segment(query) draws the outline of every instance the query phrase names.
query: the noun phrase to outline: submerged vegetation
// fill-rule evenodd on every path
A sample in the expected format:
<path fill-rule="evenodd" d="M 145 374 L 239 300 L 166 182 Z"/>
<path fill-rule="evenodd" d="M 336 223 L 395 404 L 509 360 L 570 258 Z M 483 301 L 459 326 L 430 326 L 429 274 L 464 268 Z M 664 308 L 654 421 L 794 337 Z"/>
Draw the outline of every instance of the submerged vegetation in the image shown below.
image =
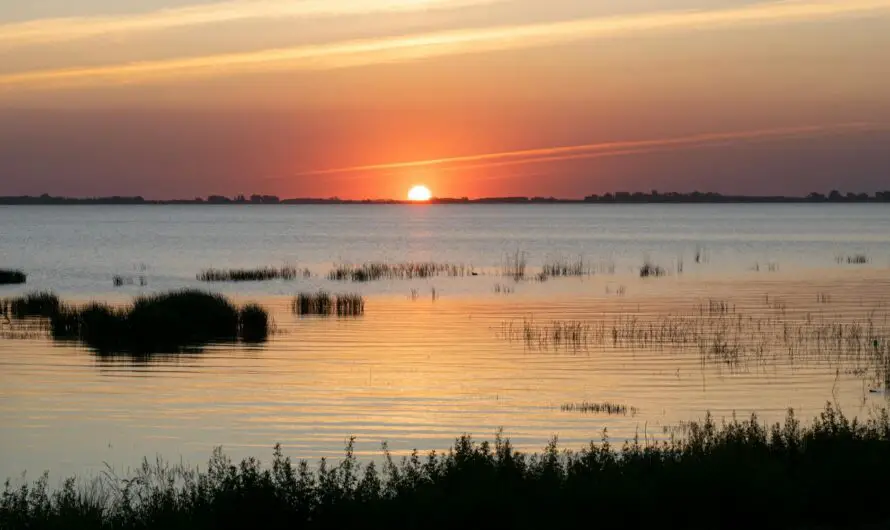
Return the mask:
<path fill-rule="evenodd" d="M 328 279 L 334 281 L 368 282 L 383 280 L 400 280 L 426 278 L 441 276 L 454 277 L 477 276 L 478 274 L 473 267 L 461 264 L 438 263 L 432 262 L 414 262 L 394 263 L 370 262 L 358 265 L 342 264 L 336 265 L 334 269 L 328 273 Z"/>
<path fill-rule="evenodd" d="M 298 276 L 309 277 L 311 274 L 308 269 L 298 270 L 296 267 L 286 266 L 279 268 L 269 267 L 254 269 L 231 269 L 227 270 L 215 269 L 207 269 L 198 274 L 197 279 L 204 282 L 258 282 L 274 280 L 295 280 Z"/>
<path fill-rule="evenodd" d="M 314 315 L 319 316 L 330 316 L 335 315 L 343 317 L 348 316 L 356 317 L 364 315 L 365 302 L 362 296 L 358 294 L 341 294 L 333 296 L 323 290 L 316 293 L 299 293 L 292 303 L 292 311 L 296 314 L 302 316 Z"/>
<path fill-rule="evenodd" d="M 22 284 L 26 283 L 27 279 L 27 275 L 23 272 L 18 270 L 14 270 L 0 269 L 0 285 L 9 285 Z"/>
<path fill-rule="evenodd" d="M 890 523 L 885 484 L 890 472 L 890 419 L 886 411 L 867 421 L 850 420 L 830 405 L 809 425 L 803 425 L 790 410 L 784 422 L 766 427 L 755 418 L 719 424 L 711 418 L 687 424 L 684 437 L 661 442 L 632 440 L 619 447 L 610 444 L 604 432 L 603 440 L 578 451 L 562 450 L 555 437 L 540 453 L 523 454 L 498 433 L 493 443 L 476 441 L 467 434 L 456 439 L 450 451 L 395 459 L 384 444 L 382 465 L 358 462 L 352 438 L 347 442 L 345 458 L 336 464 L 323 459 L 315 469 L 306 461 L 295 463 L 276 445 L 270 466 L 250 457 L 237 464 L 216 449 L 204 470 L 146 460 L 130 477 L 120 478 L 109 472 L 87 485 L 71 478 L 53 492 L 46 474 L 31 484 L 15 485 L 8 481 L 0 498 L 0 528 L 7 530 L 54 528 L 123 529 L 361 528 L 514 528 L 589 527 L 592 521 L 619 520 L 628 528 L 715 528 L 729 517 L 733 527 L 822 528 L 859 528 Z"/>
<path fill-rule="evenodd" d="M 174 353 L 200 348 L 210 343 L 243 340 L 247 342 L 261 342 L 267 338 L 270 328 L 268 313 L 258 305 L 249 305 L 240 309 L 223 296 L 194 290 L 184 290 L 136 298 L 133 305 L 119 308 L 96 302 L 80 307 L 62 304 L 56 295 L 49 293 L 35 293 L 0 304 L 6 314 L 19 319 L 33 317 L 47 318 L 50 335 L 57 340 L 78 341 L 102 354 L 126 353 L 142 355 L 157 353 Z"/>

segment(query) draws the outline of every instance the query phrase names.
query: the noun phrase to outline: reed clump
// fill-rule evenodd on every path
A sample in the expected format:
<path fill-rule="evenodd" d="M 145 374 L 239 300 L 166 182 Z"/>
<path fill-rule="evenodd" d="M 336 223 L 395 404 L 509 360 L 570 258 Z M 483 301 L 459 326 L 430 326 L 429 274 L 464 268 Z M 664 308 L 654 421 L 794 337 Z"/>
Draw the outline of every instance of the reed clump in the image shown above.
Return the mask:
<path fill-rule="evenodd" d="M 0 313 L 9 318 L 22 319 L 32 317 L 43 317 L 48 318 L 59 311 L 61 305 L 61 301 L 55 294 L 48 292 L 38 292 L 36 291 L 20 297 L 0 300 Z"/>
<path fill-rule="evenodd" d="M 886 477 L 890 475 L 890 418 L 885 410 L 867 421 L 850 420 L 830 405 L 806 426 L 790 410 L 783 422 L 766 426 L 756 417 L 719 423 L 709 415 L 701 422 L 689 422 L 685 436 L 659 442 L 635 439 L 613 447 L 607 436 L 576 451 L 562 449 L 555 437 L 538 453 L 522 453 L 498 432 L 492 442 L 479 442 L 467 434 L 456 438 L 450 450 L 422 455 L 416 451 L 399 460 L 384 445 L 380 462 L 360 462 L 355 453 L 355 439 L 348 439 L 344 458 L 338 462 L 323 460 L 316 467 L 305 461 L 294 462 L 276 445 L 268 465 L 252 457 L 235 463 L 217 448 L 203 469 L 148 460 L 125 478 L 109 472 L 87 485 L 70 478 L 53 491 L 45 474 L 32 483 L 14 484 L 8 481 L 0 496 L 0 529 L 9 530 L 60 528 L 134 530 L 178 529 L 221 530 L 252 528 L 405 528 L 508 528 L 513 529 L 588 528 L 592 521 L 619 520 L 628 528 L 713 529 L 731 517 L 731 527 L 818 528 L 885 528 L 890 522 L 886 498 Z"/>
<path fill-rule="evenodd" d="M 0 285 L 10 285 L 25 284 L 27 281 L 27 275 L 23 272 L 19 270 L 0 269 Z"/>
<path fill-rule="evenodd" d="M 597 414 L 618 415 L 625 416 L 629 413 L 634 416 L 640 411 L 635 407 L 609 402 L 592 402 L 584 401 L 579 403 L 567 403 L 560 406 L 561 412 L 578 412 L 588 414 Z"/>
<path fill-rule="evenodd" d="M 411 262 L 397 263 L 370 262 L 358 265 L 348 264 L 338 264 L 328 273 L 327 278 L 334 281 L 368 282 L 384 280 L 404 280 L 430 278 L 439 276 L 454 277 L 474 276 L 478 275 L 472 266 L 457 264 L 429 262 Z"/>
<path fill-rule="evenodd" d="M 293 280 L 301 275 L 306 277 L 308 270 L 299 271 L 296 267 L 287 266 L 279 268 L 269 267 L 254 269 L 231 269 L 227 270 L 217 269 L 207 269 L 198 274 L 197 279 L 204 282 L 258 282 L 276 280 Z"/>
<path fill-rule="evenodd" d="M 302 316 L 327 316 L 352 317 L 363 316 L 365 308 L 365 302 L 363 297 L 355 293 L 332 295 L 323 290 L 316 293 L 299 293 L 292 303 L 292 311 L 296 314 Z"/>
<path fill-rule="evenodd" d="M 542 273 L 548 277 L 566 277 L 589 276 L 594 274 L 594 268 L 591 264 L 586 262 L 581 256 L 574 260 L 566 258 L 555 258 L 545 263 L 542 268 Z"/>
<path fill-rule="evenodd" d="M 501 276 L 509 277 L 518 282 L 524 279 L 526 275 L 527 263 L 527 256 L 525 252 L 517 250 L 514 253 L 505 255 L 502 265 Z"/>
<path fill-rule="evenodd" d="M 178 353 L 202 348 L 208 344 L 238 341 L 261 342 L 267 338 L 270 330 L 268 314 L 260 306 L 252 304 L 240 309 L 223 296 L 194 290 L 184 290 L 136 298 L 133 305 L 119 308 L 96 302 L 81 307 L 61 306 L 48 318 L 51 336 L 58 340 L 76 340 L 100 353 L 107 354 L 125 353 L 141 355 L 160 353 Z"/>
<path fill-rule="evenodd" d="M 647 261 L 641 266 L 640 271 L 640 278 L 657 277 L 661 277 L 667 274 L 665 269 L 659 266 Z"/>

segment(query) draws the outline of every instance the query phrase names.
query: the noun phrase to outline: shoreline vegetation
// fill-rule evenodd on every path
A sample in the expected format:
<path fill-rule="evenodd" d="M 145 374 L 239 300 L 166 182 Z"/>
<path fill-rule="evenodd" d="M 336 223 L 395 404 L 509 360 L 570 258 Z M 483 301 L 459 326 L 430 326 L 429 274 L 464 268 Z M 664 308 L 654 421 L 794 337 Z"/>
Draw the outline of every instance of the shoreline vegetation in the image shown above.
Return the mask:
<path fill-rule="evenodd" d="M 590 195 L 580 199 L 572 199 L 549 197 L 524 197 L 436 198 L 424 202 L 431 204 L 608 204 L 633 204 L 760 203 L 890 203 L 890 190 L 862 193 L 831 191 L 827 194 L 813 192 L 805 196 L 769 196 L 725 195 L 713 192 L 659 192 L 654 190 L 648 193 L 622 191 Z M 188 204 L 215 205 L 238 204 L 269 205 L 354 204 L 412 204 L 412 201 L 391 199 L 373 199 L 355 200 L 337 198 L 282 198 L 272 195 L 240 195 L 233 197 L 214 195 L 189 199 L 169 199 L 165 200 L 147 199 L 141 196 L 75 197 L 56 197 L 45 194 L 38 196 L 0 196 L 0 205 L 60 205 L 83 204 L 110 205 L 165 205 Z"/>
<path fill-rule="evenodd" d="M 78 342 L 103 355 L 123 354 L 144 355 L 198 351 L 212 343 L 261 343 L 267 340 L 270 330 L 270 319 L 267 311 L 259 305 L 249 304 L 239 308 L 222 295 L 193 290 L 182 290 L 161 294 L 137 297 L 132 304 L 122 307 L 113 307 L 104 303 L 94 302 L 82 306 L 64 305 L 54 293 L 36 292 L 17 298 L 0 300 L 0 315 L 18 320 L 44 319 L 50 338 L 61 342 Z"/>
<path fill-rule="evenodd" d="M 886 502 L 886 478 L 890 473 L 890 417 L 885 409 L 864 421 L 848 418 L 831 403 L 809 424 L 802 424 L 790 409 L 783 422 L 767 426 L 754 417 L 717 423 L 709 413 L 703 421 L 684 423 L 684 435 L 664 441 L 636 438 L 616 447 L 610 444 L 607 433 L 578 452 L 561 449 L 555 436 L 538 454 L 520 453 L 499 431 L 492 442 L 478 442 L 468 435 L 458 436 L 450 450 L 395 458 L 383 443 L 381 463 L 358 461 L 354 437 L 346 441 L 345 457 L 339 461 L 322 459 L 316 466 L 284 456 L 281 446 L 276 444 L 269 465 L 251 457 L 235 463 L 217 447 L 204 469 L 147 459 L 127 477 L 118 477 L 111 469 L 89 482 L 69 478 L 53 489 L 46 473 L 32 482 L 7 480 L 0 498 L 0 528 L 7 530 L 55 528 L 114 529 L 371 528 L 524 528 L 589 527 L 604 521 L 619 521 L 628 528 L 751 528 L 756 527 L 808 529 L 885 527 L 890 521 L 890 506 Z"/>

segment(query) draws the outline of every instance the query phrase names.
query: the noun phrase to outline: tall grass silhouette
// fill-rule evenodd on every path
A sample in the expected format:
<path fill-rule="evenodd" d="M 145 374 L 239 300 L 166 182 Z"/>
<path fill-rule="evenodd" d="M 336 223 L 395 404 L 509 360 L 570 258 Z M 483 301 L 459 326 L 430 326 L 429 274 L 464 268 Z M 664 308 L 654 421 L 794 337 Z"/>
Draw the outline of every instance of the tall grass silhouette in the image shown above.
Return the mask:
<path fill-rule="evenodd" d="M 302 271 L 294 267 L 286 267 L 279 268 L 268 267 L 255 269 L 232 269 L 228 270 L 216 269 L 207 269 L 198 274 L 197 279 L 204 282 L 258 282 L 274 280 L 293 280 L 300 276 L 306 277 L 310 275 L 308 269 Z"/>
<path fill-rule="evenodd" d="M 320 291 L 316 293 L 299 293 L 292 302 L 292 312 L 301 316 L 339 316 L 344 317 L 348 316 L 355 317 L 363 315 L 365 308 L 365 302 L 362 296 L 358 294 L 347 294 L 331 295 L 325 291 Z"/>
<path fill-rule="evenodd" d="M 368 282 L 383 280 L 400 280 L 426 278 L 441 276 L 454 277 L 474 276 L 478 275 L 472 266 L 457 264 L 429 262 L 409 262 L 397 263 L 370 262 L 362 264 L 338 264 L 327 274 L 328 280 L 337 281 Z"/>
<path fill-rule="evenodd" d="M 684 424 L 684 436 L 660 442 L 633 440 L 614 447 L 606 436 L 577 451 L 563 450 L 555 437 L 540 452 L 529 454 L 516 450 L 510 440 L 498 433 L 492 442 L 478 442 L 468 435 L 461 435 L 446 452 L 417 453 L 396 460 L 384 443 L 381 462 L 360 462 L 355 454 L 355 439 L 348 439 L 344 458 L 338 462 L 323 460 L 314 468 L 308 461 L 294 462 L 276 445 L 268 466 L 251 457 L 235 463 L 217 448 L 204 469 L 147 460 L 125 478 L 109 472 L 90 483 L 80 484 L 72 477 L 53 490 L 46 473 L 34 482 L 16 485 L 8 481 L 0 497 L 0 528 L 7 530 L 65 528 L 114 530 L 288 528 L 498 528 L 525 529 L 590 527 L 592 521 L 621 521 L 627 528 L 680 528 L 711 529 L 716 527 L 749 528 L 885 528 L 890 522 L 890 509 L 886 502 L 886 477 L 890 475 L 890 418 L 885 410 L 864 421 L 850 420 L 831 404 L 808 425 L 803 425 L 790 410 L 783 422 L 765 426 L 756 418 L 718 423 L 709 414 L 703 421 Z"/>

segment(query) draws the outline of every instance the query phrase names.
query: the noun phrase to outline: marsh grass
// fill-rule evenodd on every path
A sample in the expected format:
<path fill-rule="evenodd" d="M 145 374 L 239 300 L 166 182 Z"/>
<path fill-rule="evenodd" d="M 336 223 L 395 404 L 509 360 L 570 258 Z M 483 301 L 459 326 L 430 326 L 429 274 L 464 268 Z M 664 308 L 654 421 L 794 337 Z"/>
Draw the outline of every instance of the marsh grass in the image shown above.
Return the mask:
<path fill-rule="evenodd" d="M 338 264 L 328 273 L 327 278 L 332 281 L 368 282 L 384 280 L 404 280 L 428 278 L 443 276 L 452 277 L 477 276 L 478 274 L 472 266 L 457 264 L 429 262 L 414 262 L 394 263 L 370 262 L 358 265 L 348 264 Z"/>
<path fill-rule="evenodd" d="M 320 291 L 316 293 L 299 293 L 292 302 L 292 312 L 301 316 L 322 316 L 357 317 L 364 315 L 365 305 L 364 297 L 356 293 L 332 295 L 324 291 Z"/>
<path fill-rule="evenodd" d="M 661 277 L 666 275 L 667 273 L 665 269 L 648 261 L 647 261 L 641 266 L 639 274 L 641 278 L 657 277 Z"/>
<path fill-rule="evenodd" d="M 17 270 L 0 269 L 0 285 L 10 285 L 25 284 L 27 281 L 27 276 L 24 272 Z"/>
<path fill-rule="evenodd" d="M 17 319 L 41 318 L 48 322 L 47 328 L 51 337 L 61 341 L 78 341 L 102 354 L 124 353 L 142 355 L 191 351 L 212 343 L 237 341 L 262 342 L 268 335 L 270 328 L 268 314 L 261 306 L 251 305 L 239 309 L 223 296 L 194 290 L 184 290 L 138 297 L 131 306 L 114 307 L 95 301 L 84 306 L 64 305 L 53 293 L 33 293 L 21 298 L 0 302 L 4 314 Z"/>
<path fill-rule="evenodd" d="M 45 474 L 32 483 L 7 483 L 0 497 L 0 529 L 9 530 L 67 528 L 112 530 L 290 528 L 500 528 L 523 529 L 590 527 L 591 521 L 620 520 L 627 528 L 716 528 L 730 517 L 732 528 L 768 527 L 805 529 L 887 527 L 890 511 L 886 502 L 886 477 L 890 476 L 890 418 L 885 410 L 864 421 L 851 420 L 830 405 L 806 426 L 790 410 L 783 422 L 766 426 L 756 417 L 719 423 L 709 415 L 702 421 L 686 423 L 683 436 L 664 441 L 634 439 L 613 447 L 607 436 L 576 451 L 562 449 L 555 437 L 539 453 L 520 452 L 498 432 L 492 442 L 478 442 L 468 435 L 459 436 L 448 451 L 394 458 L 384 443 L 380 462 L 360 462 L 355 454 L 355 439 L 348 439 L 344 458 L 338 462 L 322 459 L 315 467 L 306 461 L 294 462 L 276 445 L 268 466 L 253 457 L 235 463 L 217 448 L 203 469 L 149 459 L 124 478 L 111 471 L 86 484 L 70 478 L 53 490 Z"/>
<path fill-rule="evenodd" d="M 593 348 L 611 348 L 624 351 L 644 351 L 689 353 L 697 352 L 703 363 L 722 364 L 734 370 L 742 370 L 778 363 L 802 364 L 813 363 L 847 370 L 865 368 L 875 384 L 882 383 L 890 389 L 890 314 L 872 311 L 859 317 L 834 317 L 820 313 L 790 313 L 785 302 L 775 297 L 765 297 L 765 311 L 741 311 L 727 301 L 712 299 L 699 303 L 695 310 L 683 313 L 644 315 L 617 313 L 590 320 L 563 320 L 537 321 L 532 316 L 517 320 L 502 321 L 498 335 L 505 340 L 522 343 L 528 350 L 547 351 L 585 352 Z"/>
<path fill-rule="evenodd" d="M 493 289 L 495 294 L 500 294 L 507 295 L 515 293 L 515 288 L 508 285 L 505 285 L 500 283 L 496 283 Z"/>
<path fill-rule="evenodd" d="M 294 280 L 300 276 L 307 277 L 312 274 L 306 269 L 300 270 L 295 267 L 289 266 L 279 268 L 269 267 L 254 269 L 231 269 L 227 270 L 215 269 L 207 269 L 198 274 L 197 279 L 204 282 L 258 282 L 276 280 Z"/>
<path fill-rule="evenodd" d="M 578 403 L 567 403 L 560 406 L 561 412 L 577 412 L 587 414 L 597 414 L 618 415 L 625 416 L 629 414 L 634 416 L 640 411 L 636 407 L 608 402 L 591 402 L 585 401 Z"/>
<path fill-rule="evenodd" d="M 506 255 L 502 263 L 501 275 L 505 277 L 509 277 L 518 282 L 522 280 L 526 277 L 527 261 L 527 256 L 525 252 L 517 250 L 514 253 Z"/>
<path fill-rule="evenodd" d="M 0 313 L 6 317 L 20 319 L 42 317 L 48 318 L 59 311 L 61 305 L 61 301 L 55 294 L 48 292 L 40 292 L 36 291 L 23 296 L 7 299 L 0 299 Z"/>
<path fill-rule="evenodd" d="M 586 262 L 580 255 L 577 259 L 561 258 L 555 258 L 545 262 L 542 268 L 542 273 L 548 277 L 570 277 L 589 276 L 595 274 L 595 269 L 590 263 Z"/>

